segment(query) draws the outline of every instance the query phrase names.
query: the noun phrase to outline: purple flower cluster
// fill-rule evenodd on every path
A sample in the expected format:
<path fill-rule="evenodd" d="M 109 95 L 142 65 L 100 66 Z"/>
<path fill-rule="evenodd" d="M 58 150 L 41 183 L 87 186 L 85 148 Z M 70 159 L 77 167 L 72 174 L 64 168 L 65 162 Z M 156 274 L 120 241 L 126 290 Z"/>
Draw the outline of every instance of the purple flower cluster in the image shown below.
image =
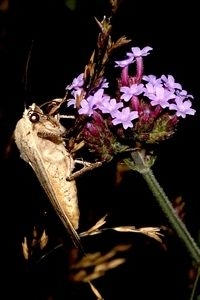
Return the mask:
<path fill-rule="evenodd" d="M 115 67 L 121 68 L 121 77 L 117 79 L 118 85 L 115 98 L 105 91 L 110 86 L 106 79 L 102 77 L 98 86 L 94 89 L 89 89 L 85 84 L 84 72 L 73 80 L 72 84 L 67 86 L 66 89 L 69 94 L 67 106 L 72 106 L 77 111 L 78 115 L 88 116 L 94 124 L 93 116 L 99 114 L 103 123 L 108 124 L 113 132 L 113 127 L 117 128 L 116 132 L 124 132 L 120 135 L 126 136 L 128 130 L 136 140 L 148 143 L 155 143 L 168 138 L 174 133 L 174 128 L 180 118 L 184 118 L 188 115 L 194 115 L 196 110 L 192 108 L 192 102 L 193 96 L 187 93 L 187 91 L 182 89 L 181 85 L 177 83 L 172 75 L 162 75 L 159 79 L 154 75 L 144 75 L 143 57 L 148 55 L 152 48 L 147 46 L 142 49 L 136 47 L 132 47 L 130 52 L 127 52 L 125 60 L 115 61 Z M 136 71 L 134 76 L 129 74 L 130 65 L 136 63 Z"/>
<path fill-rule="evenodd" d="M 104 88 L 108 88 L 108 82 L 104 81 L 101 87 L 92 95 L 87 96 L 87 98 L 84 97 L 86 94 L 82 88 L 84 81 L 84 74 L 82 73 L 76 78 L 73 81 L 66 89 L 71 90 L 72 98 L 68 100 L 68 106 L 73 105 L 76 109 L 76 101 L 78 97 L 82 96 L 78 113 L 90 116 L 93 114 L 94 110 L 99 110 L 104 114 L 110 114 L 113 120 L 112 121 L 113 125 L 122 124 L 125 130 L 129 127 L 133 127 L 133 123 L 132 121 L 139 117 L 140 98 L 144 98 L 152 106 L 159 106 L 162 110 L 167 108 L 173 112 L 174 111 L 176 116 L 184 118 L 188 115 L 195 115 L 195 111 L 192 107 L 191 109 L 193 96 L 188 94 L 179 83 L 176 83 L 174 78 L 171 74 L 167 76 L 163 75 L 159 78 L 153 75 L 142 76 L 143 66 L 142 56 L 147 56 L 152 48 L 148 47 L 141 49 L 137 47 L 132 47 L 130 52 L 127 53 L 128 58 L 121 61 L 115 61 L 116 65 L 122 68 L 122 73 L 120 90 L 121 94 L 120 99 L 111 98 L 109 95 L 107 95 Z M 128 66 L 134 62 L 136 62 L 137 66 L 137 73 L 135 77 L 130 77 L 128 74 Z"/>

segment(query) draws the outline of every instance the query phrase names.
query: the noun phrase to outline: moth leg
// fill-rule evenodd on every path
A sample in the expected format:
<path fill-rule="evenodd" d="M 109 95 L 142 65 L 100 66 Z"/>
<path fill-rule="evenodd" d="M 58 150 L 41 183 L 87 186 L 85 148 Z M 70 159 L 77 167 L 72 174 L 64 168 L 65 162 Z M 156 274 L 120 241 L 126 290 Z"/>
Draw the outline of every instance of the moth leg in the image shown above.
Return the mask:
<path fill-rule="evenodd" d="M 60 113 L 58 118 L 59 120 L 62 119 L 75 119 L 75 116 L 71 115 L 60 115 Z"/>
<path fill-rule="evenodd" d="M 103 162 L 96 162 L 92 163 L 80 160 L 75 160 L 75 163 L 83 165 L 83 167 L 81 169 L 76 171 L 72 174 L 66 178 L 69 181 L 74 180 L 78 177 L 85 173 L 86 172 L 90 171 L 101 166 L 102 166 Z"/>

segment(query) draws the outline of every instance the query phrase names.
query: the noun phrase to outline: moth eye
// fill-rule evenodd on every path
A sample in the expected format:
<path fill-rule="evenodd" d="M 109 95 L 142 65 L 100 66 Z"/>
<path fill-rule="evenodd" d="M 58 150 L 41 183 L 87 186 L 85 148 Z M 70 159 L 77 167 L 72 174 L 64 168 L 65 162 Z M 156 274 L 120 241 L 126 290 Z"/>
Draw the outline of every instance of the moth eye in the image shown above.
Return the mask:
<path fill-rule="evenodd" d="M 33 123 L 37 123 L 39 121 L 40 117 L 38 113 L 33 112 L 29 117 L 29 120 Z"/>

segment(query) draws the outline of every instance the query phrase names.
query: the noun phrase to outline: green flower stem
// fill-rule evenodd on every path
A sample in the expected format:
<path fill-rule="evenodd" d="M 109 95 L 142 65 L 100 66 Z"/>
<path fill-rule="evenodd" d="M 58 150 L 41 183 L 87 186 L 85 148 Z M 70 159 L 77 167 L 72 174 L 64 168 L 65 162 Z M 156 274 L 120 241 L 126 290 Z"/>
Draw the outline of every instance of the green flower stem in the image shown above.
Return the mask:
<path fill-rule="evenodd" d="M 178 216 L 171 203 L 156 178 L 152 170 L 146 162 L 145 157 L 140 151 L 136 151 L 132 153 L 133 164 L 130 160 L 124 162 L 132 169 L 137 171 L 142 175 L 146 182 L 156 199 L 162 210 L 180 239 L 185 244 L 186 248 L 191 256 L 198 266 L 200 266 L 200 249 L 194 240 L 191 236 L 185 225 L 182 221 Z"/>
<path fill-rule="evenodd" d="M 197 274 L 193 285 L 192 292 L 190 298 L 190 300 L 193 300 L 194 299 L 197 288 L 198 283 L 200 274 L 200 268 L 197 269 Z M 198 296 L 197 298 L 199 298 Z"/>

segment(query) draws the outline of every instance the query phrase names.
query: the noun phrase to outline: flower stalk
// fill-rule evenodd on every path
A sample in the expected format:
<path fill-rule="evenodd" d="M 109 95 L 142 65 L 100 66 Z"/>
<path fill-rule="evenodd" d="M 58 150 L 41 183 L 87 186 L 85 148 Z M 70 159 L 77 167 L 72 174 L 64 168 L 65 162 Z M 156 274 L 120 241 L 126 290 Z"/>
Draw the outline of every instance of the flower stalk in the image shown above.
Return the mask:
<path fill-rule="evenodd" d="M 195 263 L 199 266 L 200 264 L 200 249 L 190 234 L 184 223 L 182 221 L 177 214 L 168 198 L 163 189 L 160 185 L 148 163 L 145 160 L 144 154 L 140 151 L 135 151 L 131 154 L 133 162 L 129 160 L 125 161 L 128 166 L 132 169 L 139 172 L 143 177 L 151 191 L 155 197 L 159 205 L 173 228 L 180 239 L 185 245 L 185 246 Z"/>

